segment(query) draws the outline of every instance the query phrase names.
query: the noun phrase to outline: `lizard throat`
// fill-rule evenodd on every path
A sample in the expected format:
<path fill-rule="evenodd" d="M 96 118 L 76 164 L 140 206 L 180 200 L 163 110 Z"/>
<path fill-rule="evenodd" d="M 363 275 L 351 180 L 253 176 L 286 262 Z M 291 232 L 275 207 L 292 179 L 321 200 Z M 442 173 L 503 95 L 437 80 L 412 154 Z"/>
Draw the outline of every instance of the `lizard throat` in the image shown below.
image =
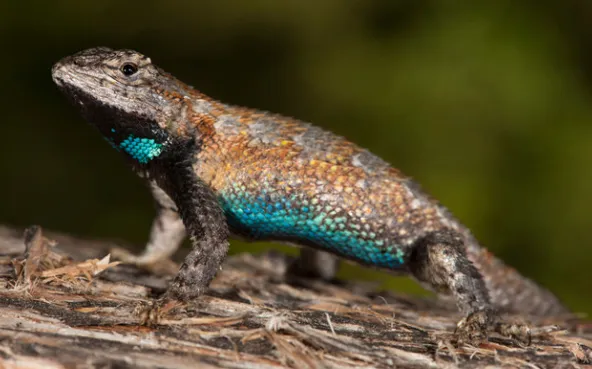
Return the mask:
<path fill-rule="evenodd" d="M 165 153 L 172 140 L 167 132 L 160 127 L 155 119 L 139 114 L 130 113 L 119 108 L 103 103 L 91 94 L 77 87 L 65 84 L 61 87 L 72 103 L 79 108 L 84 118 L 90 123 L 97 128 L 104 138 L 113 148 L 126 154 L 137 164 L 147 164 Z"/>

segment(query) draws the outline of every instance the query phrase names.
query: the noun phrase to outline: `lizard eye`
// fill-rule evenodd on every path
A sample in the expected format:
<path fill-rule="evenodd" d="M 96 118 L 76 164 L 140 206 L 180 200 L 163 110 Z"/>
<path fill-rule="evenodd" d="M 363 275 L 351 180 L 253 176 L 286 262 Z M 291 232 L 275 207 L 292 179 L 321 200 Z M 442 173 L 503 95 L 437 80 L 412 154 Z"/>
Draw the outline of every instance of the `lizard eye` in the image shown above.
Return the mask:
<path fill-rule="evenodd" d="M 121 68 L 121 72 L 126 76 L 130 76 L 134 74 L 138 71 L 138 67 L 135 64 L 131 63 L 125 63 L 127 64 L 123 64 Z"/>

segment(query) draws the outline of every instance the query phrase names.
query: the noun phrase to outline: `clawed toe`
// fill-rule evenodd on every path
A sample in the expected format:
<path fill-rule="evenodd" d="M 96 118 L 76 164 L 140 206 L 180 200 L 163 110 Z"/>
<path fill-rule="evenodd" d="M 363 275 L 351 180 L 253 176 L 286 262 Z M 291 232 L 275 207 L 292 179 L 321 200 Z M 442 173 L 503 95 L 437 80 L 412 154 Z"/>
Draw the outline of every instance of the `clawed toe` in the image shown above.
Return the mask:
<path fill-rule="evenodd" d="M 175 300 L 172 300 L 166 297 L 161 297 L 160 299 L 146 303 L 143 303 L 137 306 L 135 312 L 140 318 L 140 324 L 148 326 L 155 326 L 160 324 L 162 317 L 167 313 L 174 308 L 178 306 L 179 302 Z"/>
<path fill-rule="evenodd" d="M 155 303 L 151 302 L 149 303 L 142 303 L 136 306 L 134 313 L 139 316 L 140 320 L 140 325 L 150 326 L 154 326 L 158 325 L 159 321 L 159 307 Z"/>
<path fill-rule="evenodd" d="M 512 338 L 526 345 L 531 345 L 532 336 L 531 331 L 528 325 L 519 323 L 497 323 L 495 326 L 495 331 L 500 334 L 504 336 Z"/>
<path fill-rule="evenodd" d="M 531 344 L 532 335 L 531 330 L 528 325 L 515 322 L 511 323 L 501 322 L 495 322 L 495 315 L 493 315 L 486 310 L 475 312 L 462 319 L 457 325 L 455 332 L 457 345 L 460 346 L 466 343 L 475 346 L 487 340 L 487 333 L 493 323 L 493 330 L 498 333 L 506 337 L 512 338 L 521 343 L 527 345 Z"/>
<path fill-rule="evenodd" d="M 489 319 L 489 315 L 487 311 L 477 311 L 460 320 L 455 331 L 456 342 L 459 347 L 466 343 L 477 347 L 483 341 L 487 340 L 487 332 Z"/>

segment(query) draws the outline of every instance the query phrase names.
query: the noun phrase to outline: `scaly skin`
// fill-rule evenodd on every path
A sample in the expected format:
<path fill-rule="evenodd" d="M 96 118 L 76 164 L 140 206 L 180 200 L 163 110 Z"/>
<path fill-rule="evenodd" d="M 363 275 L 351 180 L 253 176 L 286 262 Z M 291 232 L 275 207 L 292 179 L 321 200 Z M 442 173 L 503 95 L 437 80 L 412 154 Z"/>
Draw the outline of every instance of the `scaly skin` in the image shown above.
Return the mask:
<path fill-rule="evenodd" d="M 540 315 L 562 313 L 567 311 L 552 294 L 517 273 L 480 247 L 467 228 L 463 226 L 442 206 L 422 192 L 417 184 L 381 159 L 341 137 L 301 121 L 265 112 L 223 104 L 204 95 L 153 65 L 150 59 L 134 51 L 94 48 L 60 60 L 52 69 L 54 81 L 109 142 L 126 156 L 136 172 L 150 183 L 159 209 L 146 250 L 142 255 L 126 259 L 140 265 L 151 265 L 167 259 L 177 248 L 187 232 L 194 246 L 163 299 L 188 300 L 201 295 L 217 272 L 227 252 L 229 233 L 251 240 L 275 240 L 309 246 L 290 270 L 295 273 L 332 278 L 337 268 L 336 260 L 326 252 L 368 265 L 410 274 L 428 287 L 454 296 L 460 309 L 465 315 L 456 332 L 459 342 L 477 343 L 486 338 L 487 329 L 496 322 L 496 308 Z M 527 328 L 497 324 L 498 330 L 525 338 Z"/>

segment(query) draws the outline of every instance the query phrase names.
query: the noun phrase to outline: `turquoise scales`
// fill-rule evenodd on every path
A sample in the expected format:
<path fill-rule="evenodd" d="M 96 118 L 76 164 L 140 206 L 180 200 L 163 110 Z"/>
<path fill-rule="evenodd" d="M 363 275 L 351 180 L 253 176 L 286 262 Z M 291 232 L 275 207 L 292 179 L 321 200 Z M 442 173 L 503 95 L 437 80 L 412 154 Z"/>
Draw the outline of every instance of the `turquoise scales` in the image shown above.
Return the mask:
<path fill-rule="evenodd" d="M 145 164 L 161 154 L 163 148 L 163 144 L 157 143 L 154 139 L 148 138 L 142 138 L 129 135 L 126 139 L 122 141 L 119 145 L 120 148 L 128 153 L 129 155 L 140 163 Z"/>
<path fill-rule="evenodd" d="M 370 224 L 363 224 L 336 213 L 336 209 L 327 204 L 320 204 L 316 198 L 309 199 L 301 195 L 270 196 L 263 187 L 260 194 L 250 194 L 237 184 L 232 191 L 224 191 L 219 199 L 230 226 L 242 230 L 254 239 L 280 239 L 306 242 L 367 264 L 393 269 L 400 268 L 404 263 L 404 253 L 401 248 L 390 243 L 375 232 Z M 161 154 L 164 146 L 151 138 L 139 137 L 130 134 L 117 145 L 112 139 L 108 139 L 112 146 L 129 154 L 133 159 L 142 164 L 146 164 Z M 115 134 L 116 130 L 111 128 L 111 133 Z"/>
<path fill-rule="evenodd" d="M 388 244 L 388 240 L 380 239 L 368 223 L 362 224 L 348 219 L 345 215 L 339 216 L 331 206 L 320 204 L 316 198 L 309 199 L 294 194 L 287 196 L 270 196 L 263 188 L 260 194 L 251 195 L 237 186 L 232 191 L 224 192 L 219 200 L 231 226 L 249 233 L 250 237 L 257 239 L 292 239 L 296 241 L 306 241 L 322 248 L 327 248 L 337 253 L 364 263 L 391 269 L 402 267 L 404 254 L 399 246 Z M 163 145 L 152 139 L 130 135 L 115 148 L 123 150 L 140 163 L 145 164 L 161 154 Z"/>
<path fill-rule="evenodd" d="M 401 267 L 404 262 L 404 254 L 401 248 L 388 243 L 374 232 L 371 225 L 356 222 L 344 215 L 340 216 L 331 206 L 321 204 L 314 198 L 308 199 L 296 194 L 281 196 L 269 193 L 263 188 L 259 194 L 252 194 L 245 191 L 238 186 L 233 186 L 232 190 L 223 192 L 219 198 L 229 224 L 233 228 L 243 232 L 247 232 L 250 238 L 263 239 L 289 240 L 312 243 L 314 245 L 362 262 L 380 267 L 395 269 Z"/>
<path fill-rule="evenodd" d="M 128 154 L 135 160 L 141 164 L 146 164 L 161 154 L 163 150 L 164 144 L 158 143 L 155 139 L 143 137 L 138 137 L 130 134 L 118 144 L 115 143 L 114 138 L 106 138 L 107 142 L 114 148 L 119 151 L 122 150 Z M 114 136 L 116 134 L 116 130 L 112 128 L 110 131 Z"/>
<path fill-rule="evenodd" d="M 249 194 L 237 185 L 231 191 L 223 192 L 219 199 L 230 226 L 248 233 L 250 237 L 257 239 L 291 239 L 298 241 L 311 243 L 322 248 L 327 248 L 346 257 L 352 258 L 367 264 L 393 269 L 401 267 L 404 263 L 404 254 L 401 248 L 377 237 L 370 224 L 362 224 L 348 219 L 345 215 L 339 216 L 331 206 L 320 204 L 316 198 L 309 199 L 294 194 L 287 196 L 270 196 L 263 188 L 260 194 Z M 117 146 L 110 141 L 114 147 L 123 150 L 140 163 L 145 164 L 161 154 L 163 145 L 158 143 L 153 139 L 130 135 Z"/>

